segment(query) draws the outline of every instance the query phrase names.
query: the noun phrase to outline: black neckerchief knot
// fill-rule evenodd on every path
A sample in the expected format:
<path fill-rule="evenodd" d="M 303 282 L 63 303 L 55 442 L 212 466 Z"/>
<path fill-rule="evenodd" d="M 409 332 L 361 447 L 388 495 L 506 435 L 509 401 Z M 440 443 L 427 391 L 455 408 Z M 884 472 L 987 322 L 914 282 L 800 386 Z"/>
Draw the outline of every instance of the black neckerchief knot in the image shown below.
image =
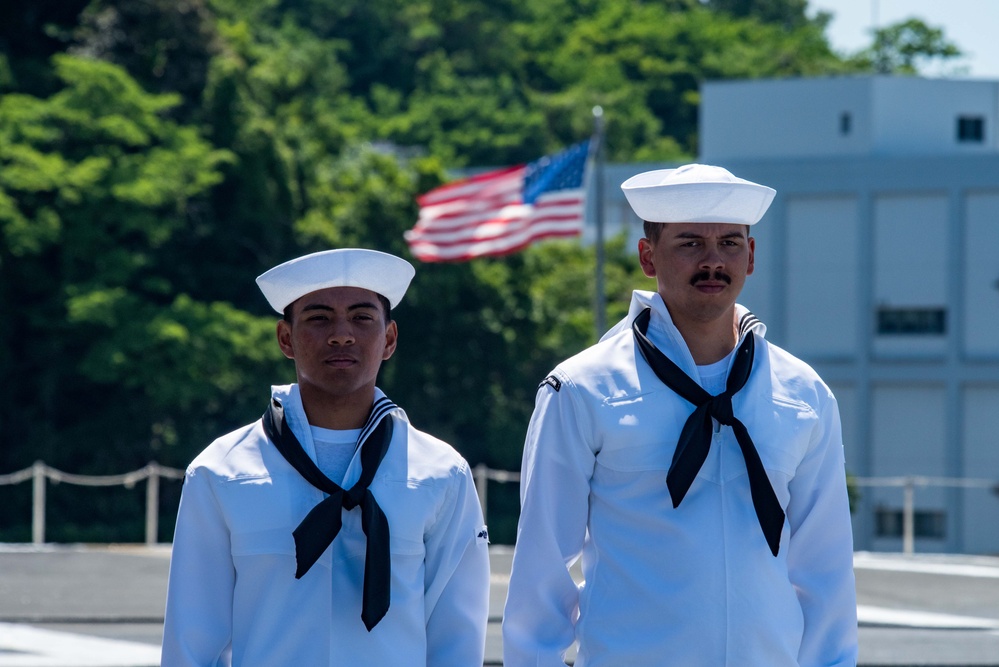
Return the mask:
<path fill-rule="evenodd" d="M 723 394 L 718 396 L 712 396 L 707 403 L 709 415 L 723 425 L 732 426 L 734 418 L 731 396 Z"/>
<path fill-rule="evenodd" d="M 667 476 L 667 483 L 674 508 L 679 507 L 705 460 L 711 443 L 712 419 L 732 428 L 746 463 L 753 503 L 762 531 L 773 555 L 777 556 L 785 516 L 747 429 L 733 414 L 732 398 L 747 382 L 751 373 L 755 351 L 755 333 L 747 332 L 738 348 L 722 394 L 712 396 L 686 374 L 646 337 L 652 309 L 646 308 L 633 320 L 632 329 L 641 354 L 660 380 L 683 398 L 694 405 L 695 409 L 683 426 Z"/>
<path fill-rule="evenodd" d="M 362 619 L 368 631 L 372 630 L 384 616 L 389 608 L 391 579 L 390 536 L 387 519 L 369 488 L 375 473 L 387 451 L 392 437 L 393 421 L 389 415 L 397 406 L 384 396 L 376 400 L 358 441 L 361 452 L 362 471 L 359 479 L 349 490 L 345 490 L 328 478 L 306 453 L 286 422 L 283 405 L 273 398 L 262 420 L 265 433 L 288 462 L 311 484 L 329 495 L 312 509 L 293 532 L 296 548 L 297 580 L 308 571 L 336 538 L 342 526 L 342 508 L 350 511 L 360 506 L 362 514 L 362 527 L 367 539 L 364 573 Z"/>

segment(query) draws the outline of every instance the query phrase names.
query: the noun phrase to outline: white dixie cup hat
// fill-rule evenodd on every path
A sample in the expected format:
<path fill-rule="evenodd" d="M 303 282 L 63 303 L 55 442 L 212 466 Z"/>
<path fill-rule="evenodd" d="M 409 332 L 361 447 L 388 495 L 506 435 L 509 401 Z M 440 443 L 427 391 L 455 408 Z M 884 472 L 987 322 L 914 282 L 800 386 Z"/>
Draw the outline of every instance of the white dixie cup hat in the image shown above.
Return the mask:
<path fill-rule="evenodd" d="M 304 295 L 319 290 L 334 287 L 355 287 L 369 290 L 385 297 L 389 302 L 391 308 L 395 308 L 401 301 L 415 273 L 415 269 L 408 261 L 387 253 L 366 249 L 345 248 L 318 252 L 293 259 L 274 267 L 256 278 L 256 283 L 273 309 L 282 314 L 287 306 Z"/>
<path fill-rule="evenodd" d="M 644 221 L 659 223 L 723 223 L 753 225 L 759 221 L 769 207 L 776 193 L 774 189 L 735 176 L 724 168 L 708 165 L 690 164 L 678 168 L 648 171 L 635 175 L 624 182 L 621 187 L 634 212 Z"/>

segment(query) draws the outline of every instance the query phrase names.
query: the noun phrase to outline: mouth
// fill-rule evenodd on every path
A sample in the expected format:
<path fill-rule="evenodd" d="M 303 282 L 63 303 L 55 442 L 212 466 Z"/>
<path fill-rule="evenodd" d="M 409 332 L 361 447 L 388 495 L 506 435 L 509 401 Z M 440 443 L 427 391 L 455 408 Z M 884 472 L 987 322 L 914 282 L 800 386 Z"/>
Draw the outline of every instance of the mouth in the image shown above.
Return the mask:
<path fill-rule="evenodd" d="M 325 365 L 335 368 L 346 368 L 355 364 L 356 360 L 354 358 L 347 356 L 337 355 L 328 358 L 324 361 Z"/>
<path fill-rule="evenodd" d="M 717 271 L 712 274 L 706 271 L 697 274 L 692 277 L 690 284 L 697 290 L 707 294 L 715 294 L 724 290 L 733 280 L 725 273 Z"/>
<path fill-rule="evenodd" d="M 727 286 L 727 284 L 723 282 L 706 281 L 702 282 L 694 283 L 694 288 L 703 293 L 714 294 L 722 292 Z"/>

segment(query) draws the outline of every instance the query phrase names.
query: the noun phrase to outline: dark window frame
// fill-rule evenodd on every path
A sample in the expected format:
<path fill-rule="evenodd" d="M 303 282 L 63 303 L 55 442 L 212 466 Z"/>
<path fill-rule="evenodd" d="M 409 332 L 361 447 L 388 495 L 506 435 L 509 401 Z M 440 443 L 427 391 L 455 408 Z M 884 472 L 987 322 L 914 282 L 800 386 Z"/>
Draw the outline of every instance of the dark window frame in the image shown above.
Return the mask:
<path fill-rule="evenodd" d="M 947 536 L 947 512 L 942 509 L 916 509 L 913 513 L 913 533 L 915 538 L 946 540 Z M 875 536 L 879 538 L 903 538 L 904 521 L 903 509 L 894 507 L 880 506 L 875 509 Z"/>
<path fill-rule="evenodd" d="M 878 335 L 897 335 L 942 336 L 947 334 L 947 309 L 942 307 L 902 308 L 879 307 L 876 314 L 876 330 Z"/>
<path fill-rule="evenodd" d="M 852 115 L 848 110 L 840 113 L 839 122 L 839 130 L 841 135 L 844 136 L 850 135 L 852 131 Z"/>
<path fill-rule="evenodd" d="M 984 116 L 978 115 L 962 115 L 957 118 L 957 141 L 960 143 L 984 143 L 984 130 L 985 120 Z"/>

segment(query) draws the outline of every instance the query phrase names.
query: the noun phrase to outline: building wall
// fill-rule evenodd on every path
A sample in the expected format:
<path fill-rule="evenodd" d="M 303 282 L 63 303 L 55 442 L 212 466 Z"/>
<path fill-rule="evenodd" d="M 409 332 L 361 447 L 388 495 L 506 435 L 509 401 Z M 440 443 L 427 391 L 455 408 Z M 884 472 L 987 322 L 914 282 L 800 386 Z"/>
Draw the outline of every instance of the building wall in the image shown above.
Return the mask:
<path fill-rule="evenodd" d="M 760 81 L 733 81 L 711 82 L 702 88 L 700 150 L 702 160 L 713 163 L 719 160 L 751 157 L 755 159 L 808 157 L 817 154 L 837 157 L 870 153 L 873 140 L 871 87 L 868 78 L 854 77 Z M 739 122 L 731 122 L 737 113 Z"/>
<path fill-rule="evenodd" d="M 966 309 L 962 334 L 964 354 L 969 360 L 993 361 L 999 358 L 999 273 L 996 269 L 999 244 L 999 194 L 986 192 L 969 192 L 964 201 L 964 224 L 961 230 L 964 259 L 958 273 L 963 279 Z"/>
<path fill-rule="evenodd" d="M 999 104 L 997 97 L 998 83 L 986 80 L 974 81 L 881 76 L 860 78 L 869 84 L 872 122 L 873 152 L 880 155 L 903 155 L 957 153 L 961 154 L 992 153 L 998 147 L 995 128 Z M 982 119 L 984 132 L 983 141 L 958 141 L 957 122 L 961 117 Z"/>
<path fill-rule="evenodd" d="M 723 165 L 739 176 L 775 187 L 779 193 L 765 217 L 752 231 L 757 240 L 756 268 L 739 299 L 768 325 L 767 338 L 812 364 L 835 392 L 842 415 L 847 471 L 868 483 L 897 485 L 863 486 L 853 517 L 857 549 L 901 550 L 902 478 L 920 476 L 914 495 L 917 524 L 916 550 L 999 554 L 999 492 L 989 486 L 999 484 L 999 136 L 999 82 L 876 76 L 764 81 L 709 82 L 702 87 L 700 162 Z M 626 233 L 633 248 L 642 229 L 620 192 L 619 184 L 635 173 L 676 164 L 609 165 L 603 173 L 604 216 L 613 233 Z M 971 141 L 960 140 L 960 118 L 979 118 L 980 137 Z"/>
<path fill-rule="evenodd" d="M 756 267 L 740 299 L 768 325 L 767 338 L 813 365 L 836 393 L 841 413 L 848 473 L 866 480 L 919 476 L 936 480 L 999 481 L 999 250 L 999 153 L 973 155 L 859 156 L 718 161 L 737 175 L 776 187 L 778 194 L 767 215 L 752 231 L 757 240 Z M 999 496 L 988 488 L 916 486 L 917 551 L 999 554 Z M 853 517 L 857 549 L 897 551 L 903 547 L 898 527 L 904 499 L 899 486 L 864 487 Z M 639 171 L 676 165 L 616 165 L 605 180 L 605 210 L 614 212 L 617 229 L 637 240 L 642 229 L 620 193 L 619 183 Z M 879 332 L 881 312 L 902 321 L 915 314 L 916 332 Z"/>
<path fill-rule="evenodd" d="M 759 227 L 758 244 L 773 247 L 766 261 L 758 261 L 753 281 L 762 280 L 768 293 L 764 299 L 748 288 L 743 301 L 769 325 L 768 337 L 815 367 L 837 393 L 842 414 L 848 471 L 866 479 L 908 476 L 999 481 L 999 251 L 999 154 L 987 156 L 907 159 L 864 157 L 847 160 L 742 161 L 726 164 L 735 174 L 776 187 L 779 197 Z M 999 496 L 989 489 L 916 486 L 917 551 L 999 553 Z M 892 535 L 892 521 L 901 516 L 903 499 L 900 487 L 864 487 L 854 520 L 857 548 L 899 551 L 902 538 Z M 883 332 L 882 312 L 903 317 L 943 314 L 943 331 L 933 330 L 940 320 L 931 317 L 925 331 Z M 935 177 L 920 176 L 919 164 L 938 166 Z"/>
<path fill-rule="evenodd" d="M 963 389 L 962 406 L 962 440 L 966 445 L 967 453 L 963 461 L 962 472 L 966 478 L 979 478 L 999 469 L 999 433 L 996 429 L 996 414 L 999 403 L 999 388 L 993 384 L 969 384 Z M 999 528 L 999 512 L 994 508 L 998 503 L 995 489 L 983 488 L 973 488 L 962 491 L 962 498 L 964 510 L 961 524 L 958 528 L 964 537 L 964 550 L 970 553 L 996 553 L 996 532 Z"/>
<path fill-rule="evenodd" d="M 950 314 L 947 310 L 949 273 L 948 243 L 952 230 L 948 216 L 948 199 L 945 191 L 879 193 L 874 198 L 873 241 L 874 263 L 873 300 L 877 315 L 885 317 L 925 314 L 929 311 L 942 312 L 945 321 Z M 947 351 L 946 330 L 938 334 L 890 333 L 883 327 L 873 339 L 874 355 L 884 359 L 941 358 Z"/>
<path fill-rule="evenodd" d="M 809 312 L 810 318 L 794 317 L 788 319 L 786 330 L 787 346 L 798 354 L 821 358 L 847 360 L 854 357 L 861 348 L 857 304 L 861 291 L 858 248 L 860 232 L 857 198 L 852 196 L 806 196 L 788 197 L 785 209 L 786 223 L 786 280 L 783 292 L 787 311 L 792 313 Z M 815 308 L 815 303 L 822 303 L 822 308 Z"/>
<path fill-rule="evenodd" d="M 999 119 L 999 82 L 984 80 L 952 80 L 883 76 L 847 76 L 803 79 L 716 81 L 704 83 L 700 111 L 700 159 L 709 162 L 738 159 L 787 159 L 821 157 L 884 156 L 994 153 L 999 147 L 996 126 Z M 982 137 L 959 137 L 958 126 L 961 118 L 981 121 Z"/>
<path fill-rule="evenodd" d="M 947 469 L 945 393 L 946 389 L 941 383 L 887 381 L 876 383 L 872 388 L 871 467 L 879 477 L 894 477 L 914 475 L 938 477 Z M 903 503 L 902 487 L 865 487 L 862 507 L 875 521 L 873 535 L 861 535 L 872 549 L 898 551 L 902 546 L 901 535 L 879 535 L 877 524 L 880 514 L 889 514 L 897 530 Z M 944 489 L 935 487 L 917 490 L 915 497 L 916 516 L 943 512 L 945 519 L 949 516 Z M 941 536 L 917 536 L 916 547 L 918 551 L 951 551 L 946 532 Z"/>

